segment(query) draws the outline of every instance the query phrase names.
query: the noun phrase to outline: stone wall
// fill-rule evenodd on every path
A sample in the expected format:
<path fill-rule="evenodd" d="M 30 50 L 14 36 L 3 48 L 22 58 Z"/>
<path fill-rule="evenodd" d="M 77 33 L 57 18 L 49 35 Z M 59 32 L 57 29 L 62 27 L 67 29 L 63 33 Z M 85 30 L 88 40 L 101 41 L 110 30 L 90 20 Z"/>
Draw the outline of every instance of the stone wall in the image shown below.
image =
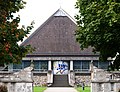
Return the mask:
<path fill-rule="evenodd" d="M 33 92 L 33 90 L 32 83 L 28 83 L 22 82 L 18 83 L 12 82 L 7 83 L 1 82 L 0 85 L 4 85 L 8 87 L 7 88 L 8 92 Z"/>
<path fill-rule="evenodd" d="M 115 92 L 120 92 L 120 80 L 119 83 L 116 83 L 115 90 Z"/>
<path fill-rule="evenodd" d="M 34 74 L 33 78 L 34 84 L 34 86 L 47 86 L 47 75 L 46 74 L 42 74 L 38 73 L 39 74 Z"/>
<path fill-rule="evenodd" d="M 120 92 L 120 71 L 107 71 L 102 69 L 98 69 L 98 68 L 92 65 L 91 66 L 91 92 Z"/>
<path fill-rule="evenodd" d="M 76 74 L 75 77 L 75 83 L 78 84 L 82 85 L 83 81 L 85 85 L 86 86 L 90 86 L 91 84 L 91 79 L 90 74 Z"/>
<path fill-rule="evenodd" d="M 47 74 L 43 73 L 38 73 L 33 75 L 34 84 L 32 85 L 37 86 L 47 86 Z M 91 86 L 91 79 L 90 74 L 76 74 L 75 77 L 75 83 L 78 83 L 76 84 L 80 83 L 80 85 L 83 81 L 85 84 L 85 86 Z"/>
<path fill-rule="evenodd" d="M 103 82 L 98 81 L 100 82 L 96 81 L 98 82 L 93 82 L 92 80 L 91 87 L 91 92 L 120 92 L 120 81 L 115 81 L 111 80 L 113 81 Z"/>
<path fill-rule="evenodd" d="M 34 82 L 34 86 L 47 86 L 47 74 L 37 73 L 38 74 L 34 74 L 33 77 Z M 79 82 L 80 86 L 83 81 L 85 84 L 85 86 L 91 86 L 91 79 L 90 74 L 76 74 L 75 77 L 75 84 L 78 84 Z"/>
<path fill-rule="evenodd" d="M 34 82 L 34 86 L 47 86 L 47 74 L 37 73 L 39 74 L 34 74 L 33 77 Z M 90 74 L 78 74 L 76 75 L 75 76 L 75 83 L 78 83 L 76 84 L 80 83 L 80 85 L 83 81 L 85 84 L 85 86 L 91 86 L 91 79 Z"/>
<path fill-rule="evenodd" d="M 3 76 L 1 73 L 0 78 L 0 85 L 4 85 L 8 87 L 7 88 L 8 92 L 33 92 L 33 82 L 32 75 L 33 77 L 32 73 L 33 67 L 28 67 L 18 72 L 8 74 L 4 74 L 3 72 Z"/>

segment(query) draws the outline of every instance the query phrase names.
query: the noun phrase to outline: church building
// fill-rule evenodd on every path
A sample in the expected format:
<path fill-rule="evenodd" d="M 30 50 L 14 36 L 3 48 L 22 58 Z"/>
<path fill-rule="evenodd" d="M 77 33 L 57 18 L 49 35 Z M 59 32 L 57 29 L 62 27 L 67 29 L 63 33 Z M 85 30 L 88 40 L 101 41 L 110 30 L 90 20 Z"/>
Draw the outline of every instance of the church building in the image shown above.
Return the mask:
<path fill-rule="evenodd" d="M 33 73 L 34 85 L 38 85 L 43 86 L 47 85 L 48 86 L 59 86 L 57 87 L 66 86 L 73 86 L 77 83 L 81 83 L 84 82 L 86 86 L 90 86 L 90 75 L 91 77 L 90 68 L 90 63 L 93 62 L 93 64 L 99 68 L 107 69 L 109 62 L 99 62 L 99 53 L 94 54 L 91 47 L 87 48 L 83 50 L 80 49 L 80 45 L 77 41 L 76 43 L 75 33 L 77 26 L 75 20 L 67 13 L 62 9 L 60 8 L 41 25 L 37 30 L 33 33 L 21 44 L 23 46 L 28 45 L 30 44 L 34 49 L 35 47 L 35 51 L 32 53 L 27 54 L 27 56 L 22 59 L 22 63 L 20 64 L 16 64 L 12 65 L 12 67 L 13 71 L 17 71 L 29 66 L 30 66 L 31 62 L 34 64 L 34 69 Z"/>

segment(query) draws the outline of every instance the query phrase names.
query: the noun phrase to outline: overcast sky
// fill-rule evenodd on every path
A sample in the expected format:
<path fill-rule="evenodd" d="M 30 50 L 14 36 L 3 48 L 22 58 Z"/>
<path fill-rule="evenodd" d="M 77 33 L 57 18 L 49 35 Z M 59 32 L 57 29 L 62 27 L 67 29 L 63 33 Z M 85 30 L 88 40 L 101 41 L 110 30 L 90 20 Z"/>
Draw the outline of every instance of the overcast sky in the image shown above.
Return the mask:
<path fill-rule="evenodd" d="M 29 25 L 34 19 L 35 23 L 33 31 L 36 29 L 44 22 L 54 13 L 61 7 L 61 8 L 67 12 L 70 16 L 74 18 L 75 14 L 76 16 L 77 10 L 76 11 L 75 6 L 76 0 L 23 0 L 27 2 L 26 7 L 20 11 L 19 16 L 20 14 L 21 20 L 21 24 L 24 25 Z"/>

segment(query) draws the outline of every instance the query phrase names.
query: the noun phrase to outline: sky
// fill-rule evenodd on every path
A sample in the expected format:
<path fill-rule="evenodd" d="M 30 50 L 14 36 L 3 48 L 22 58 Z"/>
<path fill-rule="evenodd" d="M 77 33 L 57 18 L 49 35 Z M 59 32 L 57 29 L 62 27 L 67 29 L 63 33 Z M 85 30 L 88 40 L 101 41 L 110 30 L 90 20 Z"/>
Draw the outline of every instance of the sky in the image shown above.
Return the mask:
<path fill-rule="evenodd" d="M 75 9 L 75 4 L 77 0 L 23 0 L 27 2 L 27 4 L 26 4 L 24 9 L 20 10 L 20 12 L 18 13 L 20 16 L 21 20 L 20 24 L 25 25 L 25 26 L 30 25 L 30 24 L 33 20 L 35 22 L 34 27 L 34 28 L 31 33 L 33 32 L 43 23 L 53 14 L 61 7 L 64 11 L 65 10 L 73 19 L 74 17 L 77 13 L 77 11 L 79 10 Z"/>

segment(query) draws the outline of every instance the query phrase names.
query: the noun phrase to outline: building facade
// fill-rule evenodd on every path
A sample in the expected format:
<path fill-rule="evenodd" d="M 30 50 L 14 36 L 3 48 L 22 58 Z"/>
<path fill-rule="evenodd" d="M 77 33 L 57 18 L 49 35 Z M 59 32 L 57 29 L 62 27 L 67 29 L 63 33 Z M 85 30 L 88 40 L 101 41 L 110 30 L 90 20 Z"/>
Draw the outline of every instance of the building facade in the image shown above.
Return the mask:
<path fill-rule="evenodd" d="M 75 33 L 77 26 L 74 20 L 74 19 L 71 18 L 69 14 L 67 14 L 63 9 L 59 9 L 50 17 L 29 37 L 24 41 L 21 45 L 25 46 L 30 44 L 34 49 L 35 47 L 35 51 L 32 53 L 27 54 L 27 56 L 23 58 L 21 64 L 14 64 L 9 65 L 9 70 L 12 71 L 17 71 L 29 66 L 30 66 L 31 62 L 34 64 L 34 72 L 33 70 L 34 78 L 34 84 L 37 85 L 47 85 L 51 86 L 54 84 L 57 86 L 54 81 L 58 81 L 59 84 L 63 84 L 59 82 L 62 80 L 56 80 L 61 76 L 67 76 L 66 80 L 68 83 L 68 85 L 75 86 L 71 84 L 80 83 L 84 81 L 86 86 L 89 86 L 91 81 L 90 80 L 90 62 L 93 62 L 95 66 L 96 66 L 99 68 L 107 69 L 109 62 L 99 62 L 99 53 L 94 54 L 92 51 L 92 47 L 86 48 L 88 49 L 81 50 L 80 47 L 79 43 L 76 42 Z M 64 86 L 62 85 L 58 85 L 59 86 Z"/>

